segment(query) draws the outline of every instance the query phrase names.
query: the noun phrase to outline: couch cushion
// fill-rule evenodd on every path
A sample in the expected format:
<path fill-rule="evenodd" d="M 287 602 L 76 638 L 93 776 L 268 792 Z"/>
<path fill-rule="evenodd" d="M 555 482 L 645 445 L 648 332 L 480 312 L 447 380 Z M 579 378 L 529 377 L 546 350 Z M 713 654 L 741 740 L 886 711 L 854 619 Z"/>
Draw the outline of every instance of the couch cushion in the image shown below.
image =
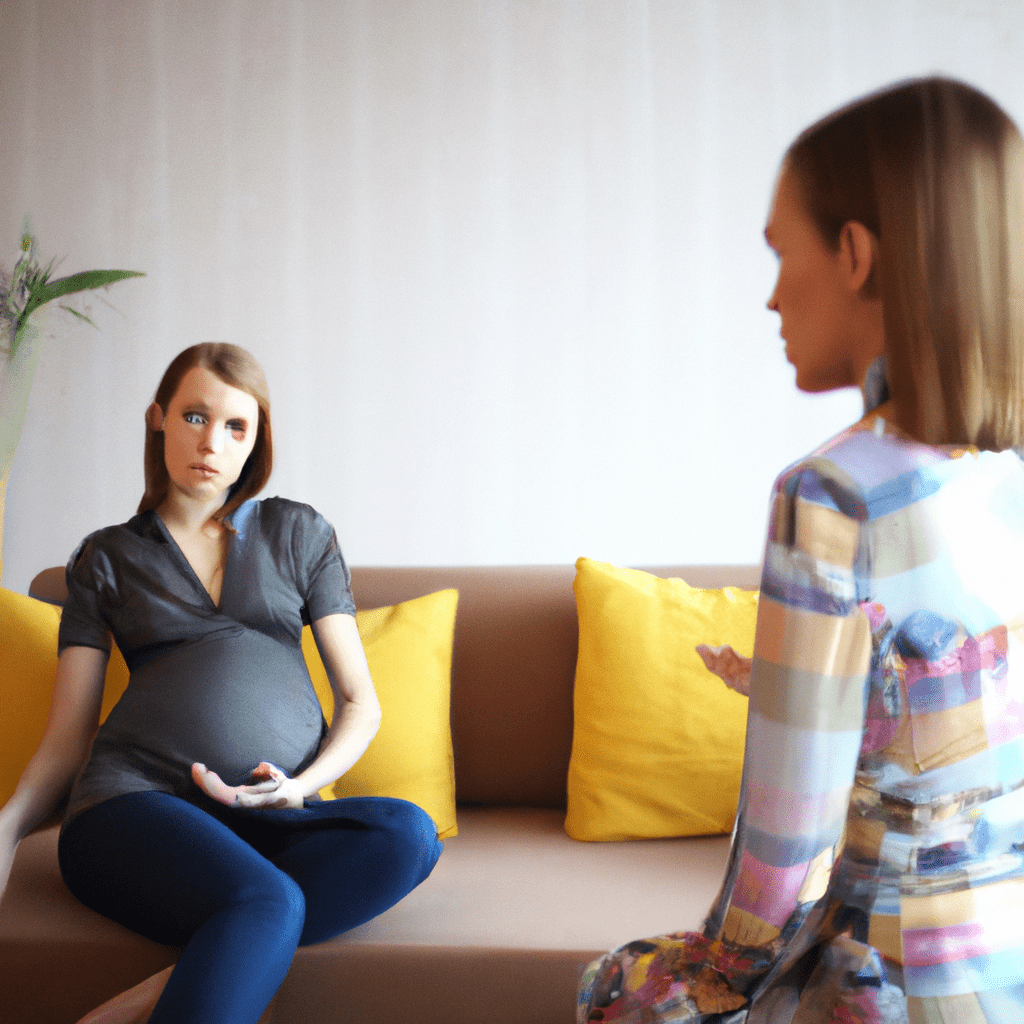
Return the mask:
<path fill-rule="evenodd" d="M 518 1024 L 563 1024 L 571 1020 L 578 970 L 596 955 L 636 937 L 698 927 L 720 884 L 729 847 L 725 837 L 660 840 L 613 844 L 580 844 L 565 836 L 561 812 L 549 809 L 465 808 L 460 811 L 460 835 L 448 841 L 433 874 L 416 890 L 384 915 L 330 942 L 300 949 L 276 1002 L 272 1020 L 285 1024 L 333 1019 L 365 1024 L 416 1020 L 420 1024 L 476 1024 L 509 1009 Z M 56 829 L 48 828 L 25 839 L 19 851 L 10 887 L 0 906 L 0 1003 L 17 1019 L 42 1024 L 70 1024 L 91 1006 L 173 961 L 177 951 L 145 941 L 79 905 L 63 886 L 56 865 Z M 54 967 L 60 964 L 61 984 L 53 985 Z"/>
<path fill-rule="evenodd" d="M 580 631 L 575 690 L 575 727 L 568 781 L 567 832 L 580 840 L 616 840 L 730 832 L 735 817 L 742 771 L 747 699 L 726 686 L 708 671 L 695 649 L 697 644 L 731 644 L 744 656 L 752 655 L 758 594 L 735 588 L 705 589 L 688 586 L 687 582 L 580 558 L 575 583 Z"/>
<path fill-rule="evenodd" d="M 324 798 L 370 795 L 401 798 L 417 804 L 431 815 L 442 839 L 457 834 L 453 759 L 450 720 L 450 687 L 453 633 L 459 593 L 451 588 L 382 608 L 357 611 L 357 624 L 383 713 L 380 729 L 356 764 L 342 777 L 320 791 Z M 317 693 L 329 722 L 333 718 L 334 698 L 310 628 L 303 630 L 303 650 Z"/>
<path fill-rule="evenodd" d="M 0 705 L 3 709 L 4 741 L 0 747 L 0 805 L 10 797 L 25 766 L 36 750 L 45 729 L 57 660 L 56 640 L 60 613 L 51 606 L 0 587 L 0 664 L 4 667 L 0 675 Z"/>
<path fill-rule="evenodd" d="M 60 610 L 51 604 L 0 588 L 0 706 L 3 710 L 4 741 L 0 746 L 0 805 L 11 795 L 26 765 L 38 746 L 46 726 L 57 663 L 57 641 L 60 618 Z M 101 717 L 105 718 L 127 684 L 128 670 L 116 647 L 108 662 Z"/>

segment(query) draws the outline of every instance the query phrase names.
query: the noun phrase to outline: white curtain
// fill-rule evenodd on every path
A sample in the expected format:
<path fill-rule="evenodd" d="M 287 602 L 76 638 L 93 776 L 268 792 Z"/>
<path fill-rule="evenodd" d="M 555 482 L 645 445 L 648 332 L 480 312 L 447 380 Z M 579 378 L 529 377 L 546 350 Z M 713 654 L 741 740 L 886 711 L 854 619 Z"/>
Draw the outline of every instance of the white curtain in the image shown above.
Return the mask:
<path fill-rule="evenodd" d="M 779 156 L 799 129 L 837 104 L 893 79 L 941 70 L 987 89 L 1019 119 L 1024 113 L 1024 5 L 1004 0 L 0 0 L 0 264 L 10 268 L 25 215 L 59 272 L 114 266 L 148 273 L 84 303 L 98 330 L 58 312 L 50 316 L 29 412 L 8 488 L 4 585 L 23 592 L 38 568 L 62 563 L 87 531 L 132 515 L 141 490 L 142 413 L 168 360 L 188 343 L 215 338 L 247 345 L 262 361 L 271 381 L 278 459 L 269 491 L 311 502 L 332 519 L 351 563 L 408 564 L 570 562 L 579 555 L 632 564 L 757 560 L 771 479 L 783 466 L 858 415 L 856 394 L 811 399 L 795 393 L 774 317 L 763 309 L 775 270 L 760 235 Z"/>

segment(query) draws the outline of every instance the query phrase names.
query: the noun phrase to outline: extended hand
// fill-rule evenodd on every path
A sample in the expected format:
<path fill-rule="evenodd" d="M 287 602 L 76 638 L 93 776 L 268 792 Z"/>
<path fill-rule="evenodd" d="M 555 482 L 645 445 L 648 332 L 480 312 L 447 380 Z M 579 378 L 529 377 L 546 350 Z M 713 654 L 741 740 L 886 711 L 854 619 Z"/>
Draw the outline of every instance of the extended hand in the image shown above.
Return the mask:
<path fill-rule="evenodd" d="M 702 644 L 696 646 L 696 651 L 700 655 L 709 671 L 718 676 L 731 688 L 742 695 L 749 696 L 751 669 L 751 659 L 741 656 L 729 645 L 714 647 Z"/>
<path fill-rule="evenodd" d="M 299 785 L 279 768 L 267 762 L 261 762 L 252 773 L 253 782 L 247 785 L 229 786 L 214 772 L 198 762 L 192 765 L 192 776 L 197 785 L 211 798 L 223 804 L 243 808 L 302 808 L 304 798 Z"/>

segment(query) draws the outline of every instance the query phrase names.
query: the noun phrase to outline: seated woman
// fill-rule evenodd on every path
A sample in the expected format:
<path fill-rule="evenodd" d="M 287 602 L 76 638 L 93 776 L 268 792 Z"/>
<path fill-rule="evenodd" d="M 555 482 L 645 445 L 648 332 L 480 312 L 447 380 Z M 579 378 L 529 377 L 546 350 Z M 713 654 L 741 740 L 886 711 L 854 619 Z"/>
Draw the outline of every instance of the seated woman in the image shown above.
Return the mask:
<path fill-rule="evenodd" d="M 743 783 L 726 879 L 701 931 L 637 940 L 589 965 L 580 989 L 578 1021 L 653 1022 L 956 1022 L 1014 1024 L 1024 1018 L 1024 649 L 1024 466 L 1014 447 L 1024 443 L 1024 143 L 1010 119 L 987 97 L 961 83 L 933 77 L 897 85 L 848 106 L 804 131 L 784 157 L 765 234 L 780 263 L 769 308 L 776 312 L 800 389 L 816 392 L 860 384 L 867 408 L 863 419 L 781 474 L 774 488 L 753 661 Z"/>
<path fill-rule="evenodd" d="M 430 873 L 442 849 L 432 820 L 419 808 L 402 800 L 371 798 L 319 801 L 315 794 L 354 765 L 378 729 L 380 710 L 355 623 L 348 573 L 332 527 L 310 507 L 279 498 L 253 500 L 271 475 L 273 438 L 264 373 L 249 353 L 233 345 L 205 344 L 186 349 L 169 365 L 146 415 L 145 492 L 135 518 L 91 534 L 72 556 L 67 570 L 68 596 L 60 626 L 60 656 L 50 718 L 41 744 L 0 816 L 0 892 L 6 884 L 18 841 L 69 798 L 59 841 L 60 868 L 68 888 L 87 906 L 157 942 L 184 946 L 178 964 L 93 1012 L 89 1023 L 256 1024 L 285 976 L 297 945 L 322 941 L 363 923 L 395 904 Z M 334 692 L 336 713 L 328 730 L 301 651 L 302 628 L 310 622 Z M 96 732 L 112 636 L 131 670 L 128 688 Z"/>

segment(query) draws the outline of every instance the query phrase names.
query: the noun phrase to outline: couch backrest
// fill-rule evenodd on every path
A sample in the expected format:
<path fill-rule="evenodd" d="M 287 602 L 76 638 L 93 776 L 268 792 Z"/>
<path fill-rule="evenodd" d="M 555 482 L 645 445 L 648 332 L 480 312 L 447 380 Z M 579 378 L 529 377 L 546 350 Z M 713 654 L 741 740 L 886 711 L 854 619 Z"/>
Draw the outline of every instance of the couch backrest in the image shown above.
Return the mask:
<path fill-rule="evenodd" d="M 459 590 L 452 677 L 452 721 L 457 799 L 461 803 L 513 804 L 546 807 L 564 807 L 573 725 L 573 686 L 577 647 L 577 617 L 573 590 L 574 566 L 426 567 L 352 567 L 352 587 L 359 608 L 381 607 L 450 587 Z M 758 566 L 671 566 L 646 569 L 663 577 L 680 576 L 693 586 L 714 587 L 733 585 L 756 589 L 761 574 Z M 34 580 L 29 593 L 60 604 L 65 595 L 62 570 L 47 570 Z"/>

